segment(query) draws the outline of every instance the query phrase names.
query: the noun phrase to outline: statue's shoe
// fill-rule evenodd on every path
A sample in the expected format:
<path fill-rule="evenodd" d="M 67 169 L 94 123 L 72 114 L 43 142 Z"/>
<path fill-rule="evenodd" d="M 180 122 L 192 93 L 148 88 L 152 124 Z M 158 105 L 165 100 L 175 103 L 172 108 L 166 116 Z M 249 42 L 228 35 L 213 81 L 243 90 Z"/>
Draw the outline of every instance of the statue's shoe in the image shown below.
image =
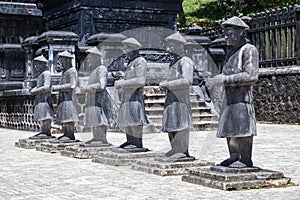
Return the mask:
<path fill-rule="evenodd" d="M 195 157 L 191 156 L 187 156 L 186 154 L 182 153 L 176 153 L 171 156 L 168 156 L 165 154 L 158 157 L 154 158 L 155 161 L 166 162 L 185 162 L 194 161 L 195 159 Z"/>
<path fill-rule="evenodd" d="M 237 161 L 228 166 L 230 168 L 250 168 L 254 166 L 248 166 L 245 164 L 239 161 Z"/>
<path fill-rule="evenodd" d="M 56 137 L 54 136 L 43 133 L 39 133 L 33 136 L 29 137 L 29 139 L 52 139 Z"/>
<path fill-rule="evenodd" d="M 91 140 L 90 140 L 86 142 L 80 144 L 79 146 L 82 147 L 102 147 L 111 146 L 111 144 L 106 142 L 100 141 L 93 139 Z"/>
<path fill-rule="evenodd" d="M 79 140 L 69 138 L 69 137 L 62 135 L 64 136 L 61 136 L 58 138 L 54 140 L 50 141 L 50 143 L 70 143 L 79 142 Z"/>

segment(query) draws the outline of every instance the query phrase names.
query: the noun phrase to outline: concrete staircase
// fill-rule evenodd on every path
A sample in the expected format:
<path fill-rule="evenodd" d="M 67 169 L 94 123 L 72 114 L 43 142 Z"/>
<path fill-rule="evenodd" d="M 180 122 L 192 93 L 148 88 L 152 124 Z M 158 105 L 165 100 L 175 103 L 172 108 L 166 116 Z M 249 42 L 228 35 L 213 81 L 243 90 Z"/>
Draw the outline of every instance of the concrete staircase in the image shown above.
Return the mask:
<path fill-rule="evenodd" d="M 144 86 L 145 94 L 145 108 L 146 114 L 149 120 L 154 127 L 159 131 L 161 130 L 162 122 L 162 118 L 164 109 L 165 93 L 159 90 L 159 86 Z M 197 100 L 197 94 L 191 92 L 190 97 L 191 105 L 193 121 L 193 127 L 194 127 L 193 131 L 197 131 L 210 130 L 216 129 L 218 123 L 217 118 L 213 113 L 212 115 L 211 109 L 206 105 L 205 101 L 201 101 Z"/>

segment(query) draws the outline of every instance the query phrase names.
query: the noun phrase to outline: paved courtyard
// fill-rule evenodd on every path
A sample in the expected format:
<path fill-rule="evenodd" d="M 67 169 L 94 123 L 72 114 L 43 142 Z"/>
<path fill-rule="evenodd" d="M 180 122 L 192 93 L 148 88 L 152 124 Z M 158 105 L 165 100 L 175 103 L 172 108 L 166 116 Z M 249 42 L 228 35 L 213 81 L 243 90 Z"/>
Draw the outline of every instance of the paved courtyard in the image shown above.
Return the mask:
<path fill-rule="evenodd" d="M 221 191 L 181 181 L 181 177 L 162 177 L 133 170 L 128 167 L 117 167 L 95 163 L 90 160 L 82 160 L 61 156 L 57 154 L 51 154 L 14 147 L 14 142 L 21 138 L 25 138 L 34 134 L 33 132 L 13 130 L 1 128 L 0 133 L 0 199 L 22 200 L 26 199 L 35 200 L 47 199 L 51 200 L 60 199 L 65 200 L 74 199 L 78 200 L 87 199 L 147 199 L 151 200 L 156 199 L 234 199 L 261 199 L 265 200 L 284 199 L 300 200 L 300 186 L 284 188 L 263 189 L 236 191 Z M 262 168 L 283 171 L 287 177 L 291 177 L 294 183 L 300 184 L 300 126 L 294 125 L 280 125 L 258 124 L 258 135 L 254 141 L 253 160 L 255 165 Z M 192 132 L 190 139 L 190 153 L 200 159 L 219 162 L 228 156 L 227 147 L 224 139 L 217 139 L 215 135 L 216 131 Z M 166 151 L 169 147 L 167 135 L 163 133 L 144 135 L 144 146 L 156 151 Z M 108 132 L 108 140 L 116 146 L 125 140 L 125 134 Z M 83 140 L 90 139 L 90 133 L 78 133 L 77 137 Z"/>

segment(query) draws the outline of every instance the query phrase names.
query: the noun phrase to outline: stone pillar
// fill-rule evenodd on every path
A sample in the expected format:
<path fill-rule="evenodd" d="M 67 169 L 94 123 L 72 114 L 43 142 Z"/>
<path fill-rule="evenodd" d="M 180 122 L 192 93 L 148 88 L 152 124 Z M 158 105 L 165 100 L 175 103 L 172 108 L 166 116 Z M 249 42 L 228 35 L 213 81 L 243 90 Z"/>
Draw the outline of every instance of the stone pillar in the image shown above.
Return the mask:
<path fill-rule="evenodd" d="M 39 47 L 38 43 L 37 42 L 37 36 L 33 36 L 26 38 L 21 44 L 21 45 L 25 51 L 25 75 L 26 79 L 24 82 L 24 87 L 29 89 L 34 87 L 36 83 L 35 84 L 35 79 L 37 75 L 37 73 L 34 67 L 33 66 L 33 60 L 36 54 L 36 52 Z"/>

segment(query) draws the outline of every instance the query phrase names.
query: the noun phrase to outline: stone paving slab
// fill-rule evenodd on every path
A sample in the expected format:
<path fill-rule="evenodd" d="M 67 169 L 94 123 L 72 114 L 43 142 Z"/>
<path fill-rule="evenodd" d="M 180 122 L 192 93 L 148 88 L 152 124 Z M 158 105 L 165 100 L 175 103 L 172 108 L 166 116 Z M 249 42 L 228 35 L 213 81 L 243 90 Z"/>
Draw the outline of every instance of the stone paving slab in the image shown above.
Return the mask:
<path fill-rule="evenodd" d="M 131 164 L 131 168 L 137 170 L 152 174 L 163 176 L 174 176 L 183 175 L 189 173 L 189 170 L 198 168 L 202 166 L 210 166 L 214 165 L 214 162 L 205 161 L 201 160 L 197 160 L 188 162 L 168 162 L 170 163 L 156 161 L 153 159 L 144 159 L 142 160 L 138 160 L 134 162 Z"/>
<path fill-rule="evenodd" d="M 15 148 L 14 143 L 21 138 L 26 138 L 36 133 L 30 132 L 0 128 L 0 200 L 39 200 L 43 199 L 60 200 L 68 200 L 127 199 L 136 200 L 145 199 L 149 200 L 160 199 L 185 199 L 242 200 L 299 200 L 300 194 L 300 186 L 281 188 L 247 190 L 237 191 L 223 191 L 181 181 L 181 176 L 172 176 L 164 177 L 133 170 L 128 167 L 117 167 L 95 163 L 89 160 L 75 159 L 54 154 L 49 154 L 30 149 Z M 300 125 L 282 125 L 258 124 L 258 136 L 254 138 L 253 159 L 254 165 L 261 168 L 284 172 L 285 176 L 290 177 L 293 182 L 300 184 L 300 163 L 299 159 L 300 151 Z M 198 159 L 203 159 L 217 163 L 227 158 L 228 152 L 225 139 L 216 139 L 216 131 L 192 132 L 190 138 L 190 154 Z M 167 152 L 170 148 L 168 135 L 164 133 L 144 135 L 144 146 L 154 151 Z M 121 144 L 127 139 L 124 134 L 108 132 L 107 136 L 109 142 L 116 146 Z M 75 137 L 82 141 L 86 141 L 92 137 L 92 133 L 79 133 Z"/>
<path fill-rule="evenodd" d="M 241 188 L 252 188 L 272 186 L 272 180 L 280 181 L 282 185 L 280 186 L 287 186 L 290 182 L 290 178 L 286 178 L 282 172 L 274 171 L 266 169 L 260 169 L 259 171 L 251 172 L 250 171 L 246 172 L 231 172 L 224 170 L 216 170 L 214 166 L 209 168 L 205 168 L 193 169 L 189 170 L 189 173 L 183 175 L 181 180 L 188 182 L 205 186 L 218 189 L 225 190 L 229 190 Z M 215 167 L 220 167 L 219 165 Z"/>
<path fill-rule="evenodd" d="M 42 143 L 38 146 L 36 148 L 37 151 L 39 151 L 47 153 L 59 153 L 65 149 L 66 147 L 71 146 L 75 146 L 79 144 L 79 142 L 65 143 L 56 143 L 44 142 Z"/>
<path fill-rule="evenodd" d="M 22 138 L 24 139 L 19 139 L 16 143 L 15 141 L 15 146 L 18 147 L 26 149 L 34 149 L 42 143 L 47 142 L 48 142 L 52 139 L 34 139 Z"/>
<path fill-rule="evenodd" d="M 127 153 L 118 153 L 114 152 L 110 151 L 112 152 L 98 152 L 98 154 L 94 156 L 92 161 L 96 163 L 106 164 L 116 166 L 129 166 L 134 162 L 140 159 L 148 158 L 150 157 L 154 157 L 158 156 L 162 154 L 161 152 L 149 151 L 145 152 Z"/>
<path fill-rule="evenodd" d="M 64 147 L 66 148 L 59 153 L 63 156 L 64 156 L 76 158 L 81 159 L 91 159 L 100 152 L 105 151 L 109 151 L 113 148 L 112 146 L 98 147 L 81 147 L 78 145 L 74 145 L 70 146 Z"/>

